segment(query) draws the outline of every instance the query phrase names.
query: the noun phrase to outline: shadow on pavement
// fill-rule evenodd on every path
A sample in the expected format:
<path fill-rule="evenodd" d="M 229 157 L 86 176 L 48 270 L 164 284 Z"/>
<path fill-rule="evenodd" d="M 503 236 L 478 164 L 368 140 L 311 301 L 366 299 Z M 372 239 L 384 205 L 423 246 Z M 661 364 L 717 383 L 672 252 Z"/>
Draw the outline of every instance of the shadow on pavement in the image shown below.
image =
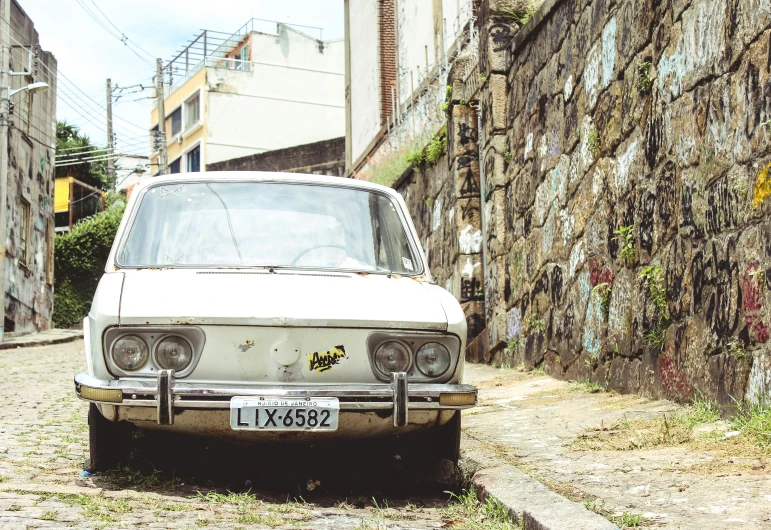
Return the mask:
<path fill-rule="evenodd" d="M 322 497 L 346 498 L 349 503 L 360 502 L 370 504 L 372 499 L 396 496 L 403 499 L 413 495 L 434 495 L 438 503 L 447 501 L 447 490 L 458 490 L 456 469 L 449 462 L 432 459 L 430 447 L 416 447 L 411 437 L 397 437 L 375 440 L 350 441 L 311 446 L 303 445 L 237 445 L 217 440 L 165 433 L 136 430 L 134 434 L 133 446 L 128 463 L 119 470 L 95 474 L 93 482 L 104 489 L 133 489 L 141 491 L 163 491 L 187 494 L 214 489 L 233 492 L 260 491 L 272 496 L 279 496 L 323 502 Z"/>

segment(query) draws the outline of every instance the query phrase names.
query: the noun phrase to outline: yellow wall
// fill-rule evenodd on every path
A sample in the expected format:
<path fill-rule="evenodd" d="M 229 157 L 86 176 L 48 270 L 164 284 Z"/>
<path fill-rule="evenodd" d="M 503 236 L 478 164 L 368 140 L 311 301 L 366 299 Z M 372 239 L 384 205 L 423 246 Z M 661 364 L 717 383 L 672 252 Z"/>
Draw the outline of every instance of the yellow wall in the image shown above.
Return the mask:
<path fill-rule="evenodd" d="M 206 99 L 205 94 L 201 97 L 200 119 L 204 125 L 183 139 L 181 144 L 171 136 L 171 122 L 170 115 L 175 110 L 199 88 L 205 92 L 206 69 L 202 68 L 181 86 L 168 95 L 164 100 L 165 112 L 167 117 L 165 121 L 166 131 L 168 158 L 170 164 L 186 150 L 201 139 L 201 168 L 205 168 L 204 163 L 205 135 L 206 125 L 205 121 L 206 113 Z M 151 122 L 154 127 L 158 122 L 157 106 L 151 110 Z M 152 171 L 157 172 L 158 156 L 151 157 Z"/>
<path fill-rule="evenodd" d="M 66 212 L 69 210 L 69 202 L 70 182 L 74 177 L 63 177 L 55 179 L 55 186 L 54 209 L 55 213 Z"/>

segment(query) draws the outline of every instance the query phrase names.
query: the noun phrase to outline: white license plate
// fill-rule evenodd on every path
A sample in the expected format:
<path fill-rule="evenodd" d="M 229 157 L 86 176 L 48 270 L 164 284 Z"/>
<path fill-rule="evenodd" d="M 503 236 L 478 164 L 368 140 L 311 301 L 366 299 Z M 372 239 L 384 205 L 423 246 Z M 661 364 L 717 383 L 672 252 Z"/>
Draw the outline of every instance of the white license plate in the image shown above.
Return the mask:
<path fill-rule="evenodd" d="M 235 430 L 294 431 L 336 431 L 338 426 L 339 404 L 338 398 L 283 398 L 261 397 L 233 397 L 230 402 L 230 420 L 231 428 Z"/>

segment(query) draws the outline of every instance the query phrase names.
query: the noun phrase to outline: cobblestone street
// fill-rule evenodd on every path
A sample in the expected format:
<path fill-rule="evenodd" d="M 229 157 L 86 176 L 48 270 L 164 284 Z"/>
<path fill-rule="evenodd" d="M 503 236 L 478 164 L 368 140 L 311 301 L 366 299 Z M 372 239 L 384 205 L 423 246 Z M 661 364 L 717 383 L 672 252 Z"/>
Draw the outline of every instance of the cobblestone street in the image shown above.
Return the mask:
<path fill-rule="evenodd" d="M 451 504 L 441 488 L 415 489 L 415 495 L 400 487 L 397 496 L 389 495 L 388 489 L 367 483 L 349 488 L 326 490 L 323 476 L 318 487 L 304 485 L 305 474 L 295 469 L 287 469 L 281 488 L 250 490 L 244 484 L 237 490 L 225 479 L 212 480 L 210 476 L 192 480 L 164 473 L 142 472 L 130 469 L 105 476 L 79 477 L 88 451 L 87 405 L 75 398 L 72 386 L 72 374 L 85 368 L 83 340 L 65 344 L 0 351 L 0 370 L 4 375 L 0 388 L 0 529 L 42 528 L 239 528 L 318 528 L 353 529 L 406 528 L 415 529 L 444 527 L 451 520 L 460 527 L 477 528 L 461 504 Z M 347 457 L 341 459 L 343 469 L 353 469 L 358 466 Z M 346 472 L 337 477 L 341 484 L 346 484 Z M 200 457 L 196 464 L 206 464 Z M 239 467 L 231 459 L 231 467 Z"/>

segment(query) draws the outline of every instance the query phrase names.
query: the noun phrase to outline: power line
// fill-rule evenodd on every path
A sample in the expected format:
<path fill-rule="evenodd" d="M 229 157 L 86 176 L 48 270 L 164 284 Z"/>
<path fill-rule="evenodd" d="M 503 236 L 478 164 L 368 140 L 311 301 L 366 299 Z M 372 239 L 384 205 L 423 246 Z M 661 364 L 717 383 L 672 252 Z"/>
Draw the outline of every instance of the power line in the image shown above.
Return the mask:
<path fill-rule="evenodd" d="M 72 90 L 62 83 L 66 82 L 79 92 L 82 97 L 72 92 L 73 99 L 76 98 L 84 102 L 87 100 L 101 110 L 106 111 L 106 106 L 96 101 L 71 80 L 60 70 L 55 73 L 45 64 L 41 62 L 40 66 L 48 72 L 49 76 L 56 79 L 61 78 L 62 82 L 58 83 L 57 93 L 62 89 Z M 117 119 L 127 124 L 137 128 L 143 131 L 147 131 L 147 128 L 136 124 L 118 116 L 114 116 L 113 121 Z M 13 37 L 7 27 L 5 31 L 8 37 L 20 46 L 33 46 L 28 43 L 23 43 Z"/>
<path fill-rule="evenodd" d="M 133 46 L 144 53 L 151 56 L 150 54 L 135 44 L 129 45 L 129 38 L 113 24 L 96 5 L 92 0 L 92 2 L 97 9 L 112 26 L 120 33 L 116 34 L 108 27 L 104 23 L 94 12 L 90 10 L 83 0 L 75 0 L 78 4 L 92 19 L 110 35 L 122 42 L 127 48 L 141 60 L 149 65 L 153 65 L 147 58 L 142 56 Z"/>
<path fill-rule="evenodd" d="M 111 25 L 120 33 L 124 40 L 124 44 L 128 45 L 127 43 L 129 39 L 107 16 L 99 7 L 96 3 L 95 0 L 91 0 L 91 2 L 94 6 L 102 15 L 105 19 Z M 148 52 L 141 47 L 137 44 L 132 42 L 133 46 L 147 55 L 154 60 L 154 55 Z"/>

